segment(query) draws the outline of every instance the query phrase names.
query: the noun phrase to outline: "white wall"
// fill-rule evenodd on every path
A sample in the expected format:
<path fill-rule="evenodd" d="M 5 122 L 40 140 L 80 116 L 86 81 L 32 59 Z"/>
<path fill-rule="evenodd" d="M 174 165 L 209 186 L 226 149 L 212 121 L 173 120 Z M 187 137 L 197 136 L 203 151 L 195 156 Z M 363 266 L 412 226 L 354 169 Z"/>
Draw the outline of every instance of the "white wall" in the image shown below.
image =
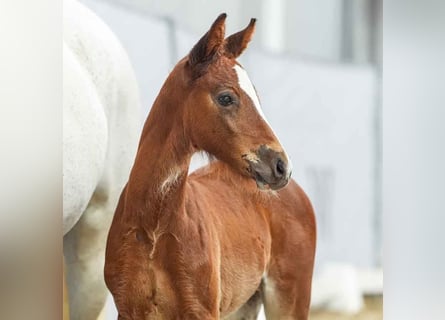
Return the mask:
<path fill-rule="evenodd" d="M 286 28 L 288 41 L 286 51 L 307 57 L 313 57 L 324 60 L 333 61 L 339 61 L 341 57 L 342 35 L 342 4 L 343 0 L 286 0 Z"/>
<path fill-rule="evenodd" d="M 107 0 L 120 6 L 153 15 L 170 17 L 183 28 L 193 33 L 198 34 L 205 30 L 217 15 L 223 12 L 228 13 L 227 32 L 231 33 L 247 23 L 251 17 L 257 18 L 259 22 L 257 26 L 258 44 L 263 48 L 272 52 L 314 57 L 323 60 L 338 61 L 342 59 L 343 42 L 357 40 L 350 45 L 359 51 L 368 50 L 369 37 L 367 31 L 369 16 L 364 8 L 370 0 L 228 0 L 163 0 Z M 354 27 L 347 31 L 353 39 L 345 39 L 344 34 L 345 21 L 344 10 L 347 1 L 351 2 L 348 7 L 354 15 L 353 19 Z"/>

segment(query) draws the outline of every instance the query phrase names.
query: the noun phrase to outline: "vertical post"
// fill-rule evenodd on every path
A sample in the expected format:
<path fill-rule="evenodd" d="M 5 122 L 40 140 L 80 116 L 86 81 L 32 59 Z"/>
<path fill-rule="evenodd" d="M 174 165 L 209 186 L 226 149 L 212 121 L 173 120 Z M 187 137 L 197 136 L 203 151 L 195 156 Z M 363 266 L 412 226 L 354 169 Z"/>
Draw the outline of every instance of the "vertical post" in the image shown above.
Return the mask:
<path fill-rule="evenodd" d="M 342 7 L 342 26 L 341 49 L 341 60 L 345 62 L 353 62 L 354 59 L 353 48 L 353 1 L 349 0 L 343 0 Z"/>
<path fill-rule="evenodd" d="M 262 6 L 262 32 L 261 37 L 263 46 L 270 50 L 274 52 L 281 53 L 284 51 L 285 43 L 285 0 L 263 0 L 261 4 Z"/>
<path fill-rule="evenodd" d="M 378 83 L 374 123 L 375 141 L 375 167 L 374 171 L 375 175 L 374 202 L 375 202 L 374 221 L 374 235 L 375 239 L 374 243 L 375 261 L 376 266 L 382 266 L 382 238 L 383 234 L 382 229 L 383 199 L 382 200 L 383 190 L 382 183 L 383 171 L 382 167 L 383 163 L 383 137 L 382 126 L 383 122 L 382 115 L 382 54 L 382 0 L 370 0 L 369 8 L 370 10 L 370 22 L 374 27 L 370 36 L 370 44 L 369 53 L 371 62 L 376 66 L 377 72 L 377 81 Z"/>

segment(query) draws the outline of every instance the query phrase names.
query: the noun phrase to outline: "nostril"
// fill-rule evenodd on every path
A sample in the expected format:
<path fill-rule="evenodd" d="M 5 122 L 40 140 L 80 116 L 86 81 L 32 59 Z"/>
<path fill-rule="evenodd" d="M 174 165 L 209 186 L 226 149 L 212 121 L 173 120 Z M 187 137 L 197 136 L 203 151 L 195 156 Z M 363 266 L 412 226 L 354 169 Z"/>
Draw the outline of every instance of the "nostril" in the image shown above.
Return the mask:
<path fill-rule="evenodd" d="M 279 176 L 283 176 L 285 173 L 285 163 L 280 159 L 278 159 L 276 166 L 276 172 L 277 172 Z"/>

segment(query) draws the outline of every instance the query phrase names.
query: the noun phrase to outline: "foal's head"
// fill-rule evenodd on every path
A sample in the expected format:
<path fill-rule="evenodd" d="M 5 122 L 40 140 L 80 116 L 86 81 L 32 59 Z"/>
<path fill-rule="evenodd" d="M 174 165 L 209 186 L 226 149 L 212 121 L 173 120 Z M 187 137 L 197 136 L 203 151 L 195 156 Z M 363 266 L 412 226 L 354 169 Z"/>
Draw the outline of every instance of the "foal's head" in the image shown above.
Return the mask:
<path fill-rule="evenodd" d="M 188 56 L 183 62 L 185 78 L 188 83 L 187 88 L 188 92 L 184 107 L 184 126 L 190 137 L 194 146 L 198 149 L 206 151 L 228 164 L 243 175 L 247 175 L 255 179 L 259 188 L 264 189 L 268 186 L 274 190 L 280 189 L 286 185 L 291 175 L 291 164 L 284 150 L 264 117 L 257 94 L 246 72 L 235 59 L 243 52 L 251 38 L 255 27 L 255 19 L 252 19 L 245 29 L 225 39 L 225 23 L 226 13 L 218 17 L 209 30 L 192 49 Z"/>

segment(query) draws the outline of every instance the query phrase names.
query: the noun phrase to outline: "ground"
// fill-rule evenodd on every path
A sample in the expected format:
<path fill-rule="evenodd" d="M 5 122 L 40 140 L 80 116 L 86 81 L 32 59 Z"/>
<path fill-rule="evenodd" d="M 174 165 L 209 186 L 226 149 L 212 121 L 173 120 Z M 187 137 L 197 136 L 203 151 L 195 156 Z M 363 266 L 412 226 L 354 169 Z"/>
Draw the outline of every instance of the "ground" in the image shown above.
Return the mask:
<path fill-rule="evenodd" d="M 318 311 L 312 311 L 309 318 L 312 320 L 378 320 L 383 319 L 383 297 L 379 295 L 380 296 L 369 296 L 365 298 L 365 305 L 362 311 L 355 315 L 348 315 L 340 314 L 332 312 Z"/>

